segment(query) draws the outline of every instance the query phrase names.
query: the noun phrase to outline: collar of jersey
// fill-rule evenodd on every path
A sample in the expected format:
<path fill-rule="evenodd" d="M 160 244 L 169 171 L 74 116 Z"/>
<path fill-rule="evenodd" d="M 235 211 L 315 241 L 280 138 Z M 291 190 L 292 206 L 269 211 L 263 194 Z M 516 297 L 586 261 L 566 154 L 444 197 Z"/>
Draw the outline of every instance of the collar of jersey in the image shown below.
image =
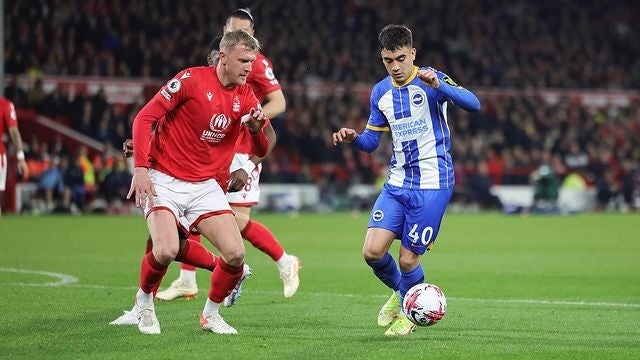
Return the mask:
<path fill-rule="evenodd" d="M 397 87 L 401 87 L 406 85 L 415 79 L 416 75 L 417 77 L 418 67 L 416 66 L 415 65 L 411 75 L 409 76 L 407 80 L 402 83 L 397 83 L 391 77 L 392 84 Z"/>

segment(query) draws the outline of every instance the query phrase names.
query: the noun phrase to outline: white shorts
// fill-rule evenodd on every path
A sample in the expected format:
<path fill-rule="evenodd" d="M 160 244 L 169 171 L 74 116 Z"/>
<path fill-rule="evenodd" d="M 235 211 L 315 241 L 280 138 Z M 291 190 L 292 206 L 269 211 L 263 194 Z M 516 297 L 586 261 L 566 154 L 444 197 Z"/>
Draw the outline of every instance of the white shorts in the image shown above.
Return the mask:
<path fill-rule="evenodd" d="M 6 153 L 2 153 L 1 155 L 0 153 L 0 191 L 5 191 L 6 189 L 7 173 L 8 166 Z"/>
<path fill-rule="evenodd" d="M 201 220 L 209 217 L 226 213 L 233 214 L 229 205 L 226 199 L 223 191 L 215 179 L 211 179 L 200 182 L 189 182 L 183 181 L 153 169 L 149 170 L 149 176 L 155 187 L 156 195 L 153 199 L 154 204 L 151 208 L 145 207 L 144 212 L 147 217 L 151 212 L 162 209 L 168 210 L 172 212 L 176 220 L 176 224 L 184 230 L 189 231 L 193 233 L 197 233 L 197 226 Z"/>
<path fill-rule="evenodd" d="M 235 192 L 227 192 L 227 199 L 230 205 L 239 206 L 253 206 L 259 204 L 260 193 L 259 180 L 262 167 L 260 163 L 249 175 L 246 185 L 239 191 Z M 235 154 L 230 168 L 230 172 L 240 169 L 249 159 L 249 154 Z"/>

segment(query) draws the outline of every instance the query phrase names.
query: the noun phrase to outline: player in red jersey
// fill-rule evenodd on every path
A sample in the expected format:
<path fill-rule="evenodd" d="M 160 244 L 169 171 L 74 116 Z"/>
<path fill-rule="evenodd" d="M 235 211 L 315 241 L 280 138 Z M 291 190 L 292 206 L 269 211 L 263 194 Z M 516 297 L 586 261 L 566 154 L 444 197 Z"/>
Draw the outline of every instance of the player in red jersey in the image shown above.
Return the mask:
<path fill-rule="evenodd" d="M 220 44 L 219 61 L 217 67 L 196 67 L 183 70 L 167 83 L 138 113 L 133 124 L 133 138 L 135 171 L 128 197 L 135 195 L 135 204 L 144 209 L 153 245 L 152 250 L 143 257 L 140 276 L 140 287 L 136 295 L 138 310 L 138 329 L 144 334 L 159 334 L 160 328 L 153 302 L 154 295 L 171 261 L 180 256 L 182 250 L 177 227 L 187 223 L 189 231 L 203 233 L 220 252 L 220 257 L 211 277 L 211 286 L 200 320 L 203 329 L 222 334 L 237 334 L 236 330 L 225 322 L 219 313 L 220 305 L 242 277 L 245 252 L 241 236 L 221 184 L 226 184 L 237 138 L 246 126 L 257 155 L 264 156 L 269 148 L 269 141 L 263 130 L 266 119 L 262 113 L 260 103 L 246 81 L 259 49 L 259 42 L 247 32 L 240 30 L 226 33 Z"/>
<path fill-rule="evenodd" d="M 284 296 L 288 298 L 293 296 L 298 290 L 300 261 L 296 256 L 287 254 L 282 246 L 266 226 L 250 218 L 251 207 L 258 204 L 260 195 L 259 180 L 263 158 L 256 155 L 247 132 L 241 133 L 236 144 L 228 188 L 227 198 L 233 210 L 242 236 L 255 247 L 271 257 L 276 264 L 284 285 Z M 273 118 L 284 112 L 286 105 L 285 98 L 279 83 L 274 74 L 271 62 L 263 54 L 258 53 L 247 82 L 252 88 L 257 97 L 263 104 L 263 112 L 269 118 Z M 181 297 L 192 298 L 199 292 L 196 282 L 195 267 L 181 262 L 180 276 L 167 289 L 158 292 L 157 299 L 172 300 Z M 242 29 L 253 35 L 255 25 L 253 16 L 248 9 L 241 8 L 233 11 L 227 19 L 223 32 L 228 32 Z M 242 281 L 223 302 L 227 306 L 234 305 L 241 293 Z M 218 45 L 214 39 L 207 62 L 212 65 L 217 57 Z M 275 133 L 271 126 L 265 126 L 265 131 L 269 137 L 271 145 L 269 153 L 275 144 Z M 199 241 L 199 235 L 188 238 L 192 241 Z"/>
<path fill-rule="evenodd" d="M 7 151 L 2 140 L 5 129 L 6 129 L 15 149 L 19 170 L 24 177 L 28 177 L 29 171 L 25 158 L 21 137 L 18 127 L 16 111 L 13 103 L 0 95 L 0 217 L 1 215 L 1 207 L 6 186 L 8 167 Z"/>

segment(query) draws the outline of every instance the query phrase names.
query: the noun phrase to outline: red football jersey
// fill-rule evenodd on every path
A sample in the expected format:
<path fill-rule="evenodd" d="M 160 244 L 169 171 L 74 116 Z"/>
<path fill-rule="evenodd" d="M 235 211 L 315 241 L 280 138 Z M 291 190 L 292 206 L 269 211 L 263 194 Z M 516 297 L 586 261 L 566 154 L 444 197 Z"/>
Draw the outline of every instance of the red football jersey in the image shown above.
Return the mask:
<path fill-rule="evenodd" d="M 273 71 L 272 64 L 263 54 L 259 53 L 258 52 L 256 60 L 252 63 L 252 69 L 247 80 L 247 84 L 250 85 L 259 101 L 263 102 L 267 93 L 282 89 Z M 248 136 L 248 131 L 243 131 L 237 141 L 235 151 L 236 153 L 249 154 L 253 154 L 252 143 Z"/>
<path fill-rule="evenodd" d="M 262 102 L 267 94 L 273 91 L 280 90 L 281 87 L 273 71 L 272 63 L 262 53 L 258 53 L 256 59 L 252 65 L 252 69 L 247 80 L 247 84 L 251 86 L 257 98 Z"/>
<path fill-rule="evenodd" d="M 14 127 L 18 125 L 16 113 L 14 105 L 12 102 L 5 98 L 0 96 L 0 154 L 3 154 L 7 151 L 2 140 L 4 136 L 4 131 L 6 130 L 8 134 L 9 127 Z"/>
<path fill-rule="evenodd" d="M 240 119 L 254 108 L 260 108 L 260 103 L 248 85 L 238 86 L 228 89 L 221 84 L 217 76 L 215 67 L 195 67 L 181 71 L 163 87 L 136 116 L 133 127 L 133 136 L 135 152 L 135 166 L 143 166 L 153 168 L 184 181 L 196 182 L 214 178 L 225 182 L 234 152 L 234 146 L 241 129 L 246 127 Z M 152 126 L 155 122 L 156 127 L 152 134 Z"/>

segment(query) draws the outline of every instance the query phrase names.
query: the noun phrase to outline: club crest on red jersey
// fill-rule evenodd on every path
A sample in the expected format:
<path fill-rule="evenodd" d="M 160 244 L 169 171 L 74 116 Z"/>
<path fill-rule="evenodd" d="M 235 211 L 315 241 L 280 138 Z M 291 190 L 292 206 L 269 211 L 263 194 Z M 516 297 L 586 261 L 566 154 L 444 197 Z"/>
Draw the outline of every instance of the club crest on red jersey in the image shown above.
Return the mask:
<path fill-rule="evenodd" d="M 240 101 L 238 97 L 239 96 L 235 96 L 233 100 L 233 112 L 239 112 L 240 110 Z"/>

